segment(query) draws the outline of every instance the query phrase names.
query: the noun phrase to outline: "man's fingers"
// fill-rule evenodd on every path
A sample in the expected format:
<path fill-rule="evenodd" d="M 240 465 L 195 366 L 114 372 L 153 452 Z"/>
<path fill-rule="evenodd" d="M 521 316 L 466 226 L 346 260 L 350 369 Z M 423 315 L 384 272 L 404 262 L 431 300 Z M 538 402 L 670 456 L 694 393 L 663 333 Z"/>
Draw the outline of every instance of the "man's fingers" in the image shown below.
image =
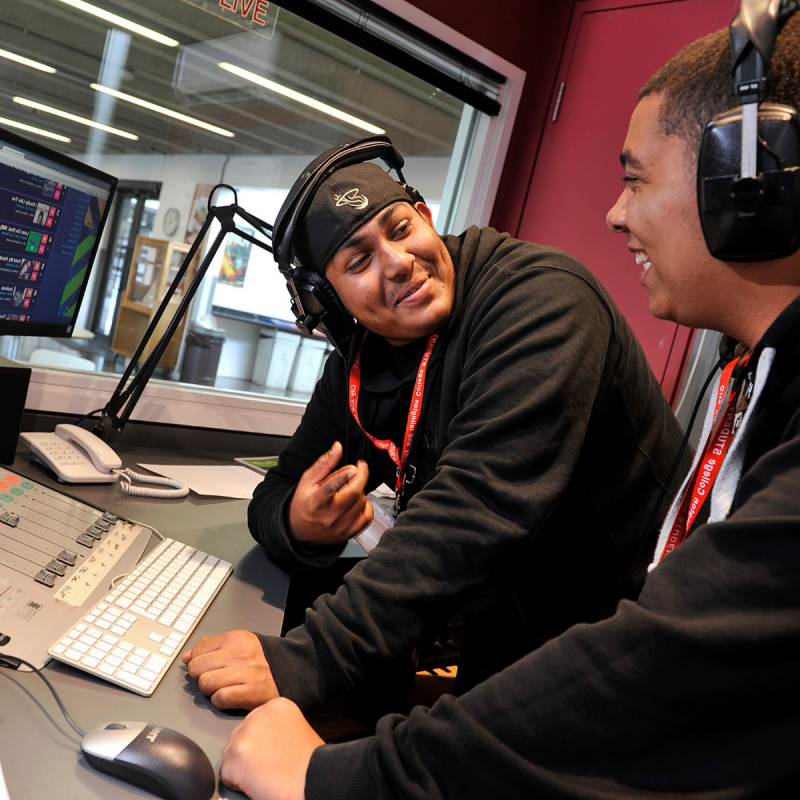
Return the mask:
<path fill-rule="evenodd" d="M 330 475 L 319 484 L 319 489 L 323 490 L 326 494 L 332 497 L 345 488 L 354 479 L 358 477 L 358 472 L 355 467 L 348 465 Z"/>
<path fill-rule="evenodd" d="M 369 477 L 369 468 L 366 461 L 360 461 L 354 466 L 350 465 L 343 467 L 328 478 L 320 488 L 324 487 L 326 492 L 336 495 L 336 500 L 346 506 L 352 502 L 354 498 L 363 497 Z"/>
<path fill-rule="evenodd" d="M 304 473 L 302 477 L 307 479 L 314 485 L 319 485 L 324 481 L 337 466 L 342 456 L 342 447 L 339 442 L 335 442 L 328 452 L 323 453 Z"/>

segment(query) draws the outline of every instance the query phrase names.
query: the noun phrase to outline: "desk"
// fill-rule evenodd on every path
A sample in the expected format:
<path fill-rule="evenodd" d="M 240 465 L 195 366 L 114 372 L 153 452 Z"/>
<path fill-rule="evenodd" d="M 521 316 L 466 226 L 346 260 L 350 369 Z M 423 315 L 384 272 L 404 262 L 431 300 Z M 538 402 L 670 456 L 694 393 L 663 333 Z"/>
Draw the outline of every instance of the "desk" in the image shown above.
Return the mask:
<path fill-rule="evenodd" d="M 262 548 L 254 543 L 246 527 L 246 500 L 204 499 L 192 494 L 182 500 L 157 500 L 129 497 L 110 485 L 60 486 L 30 462 L 30 454 L 21 448 L 11 469 L 39 483 L 73 495 L 90 504 L 155 528 L 161 533 L 233 563 L 234 570 L 188 642 L 190 646 L 201 638 L 238 628 L 279 635 L 289 576 L 269 560 Z M 105 800 L 153 798 L 150 794 L 91 769 L 80 754 L 80 738 L 68 725 L 40 677 L 3 669 L 0 673 L 0 758 L 11 798 L 15 800 L 62 800 L 94 798 Z M 44 669 L 77 726 L 87 731 L 104 722 L 130 720 L 161 724 L 189 736 L 206 752 L 218 777 L 222 749 L 230 733 L 244 714 L 220 712 L 201 694 L 178 657 L 151 698 L 145 698 L 52 660 Z M 141 447 L 117 447 L 125 467 L 136 468 L 136 463 L 203 463 L 203 459 Z M 217 797 L 244 797 L 218 783 Z M 151 536 L 151 547 L 158 542 Z"/>

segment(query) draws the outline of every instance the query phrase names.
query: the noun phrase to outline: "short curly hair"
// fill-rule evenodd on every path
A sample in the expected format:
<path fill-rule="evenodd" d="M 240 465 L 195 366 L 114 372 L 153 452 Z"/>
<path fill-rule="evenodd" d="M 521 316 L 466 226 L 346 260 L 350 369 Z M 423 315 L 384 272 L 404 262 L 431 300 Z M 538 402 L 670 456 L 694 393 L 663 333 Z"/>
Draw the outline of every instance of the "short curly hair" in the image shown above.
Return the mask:
<path fill-rule="evenodd" d="M 688 45 L 656 72 L 640 91 L 638 100 L 652 94 L 661 96 L 660 122 L 662 130 L 666 135 L 678 135 L 690 145 L 687 149 L 696 159 L 705 126 L 713 116 L 740 104 L 738 97 L 733 94 L 732 59 L 728 28 L 719 30 Z M 778 35 L 769 71 L 770 83 L 767 101 L 792 106 L 800 113 L 800 12 L 796 12 L 784 25 Z"/>

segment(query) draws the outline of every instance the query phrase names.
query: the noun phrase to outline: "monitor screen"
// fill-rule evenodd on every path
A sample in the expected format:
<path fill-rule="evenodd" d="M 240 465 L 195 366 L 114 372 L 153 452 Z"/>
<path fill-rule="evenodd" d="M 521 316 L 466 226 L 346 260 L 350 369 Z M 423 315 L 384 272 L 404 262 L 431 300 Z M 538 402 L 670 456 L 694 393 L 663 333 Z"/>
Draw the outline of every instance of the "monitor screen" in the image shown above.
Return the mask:
<path fill-rule="evenodd" d="M 0 334 L 63 337 L 71 336 L 117 183 L 116 178 L 0 128 Z"/>

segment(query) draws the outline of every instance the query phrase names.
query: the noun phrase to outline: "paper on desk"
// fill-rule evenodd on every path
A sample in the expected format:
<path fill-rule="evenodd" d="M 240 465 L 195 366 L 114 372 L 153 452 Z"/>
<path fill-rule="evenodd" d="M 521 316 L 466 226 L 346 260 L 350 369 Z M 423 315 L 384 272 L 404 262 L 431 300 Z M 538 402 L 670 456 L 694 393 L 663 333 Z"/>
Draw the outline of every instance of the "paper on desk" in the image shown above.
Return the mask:
<path fill-rule="evenodd" d="M 2 764 L 0 764 L 0 800 L 9 800 L 9 796 L 2 769 Z"/>
<path fill-rule="evenodd" d="M 165 465 L 140 463 L 139 466 L 158 474 L 179 481 L 187 486 L 198 495 L 246 499 L 250 499 L 255 488 L 263 479 L 260 474 L 244 466 L 232 465 L 207 466 L 185 465 Z"/>

